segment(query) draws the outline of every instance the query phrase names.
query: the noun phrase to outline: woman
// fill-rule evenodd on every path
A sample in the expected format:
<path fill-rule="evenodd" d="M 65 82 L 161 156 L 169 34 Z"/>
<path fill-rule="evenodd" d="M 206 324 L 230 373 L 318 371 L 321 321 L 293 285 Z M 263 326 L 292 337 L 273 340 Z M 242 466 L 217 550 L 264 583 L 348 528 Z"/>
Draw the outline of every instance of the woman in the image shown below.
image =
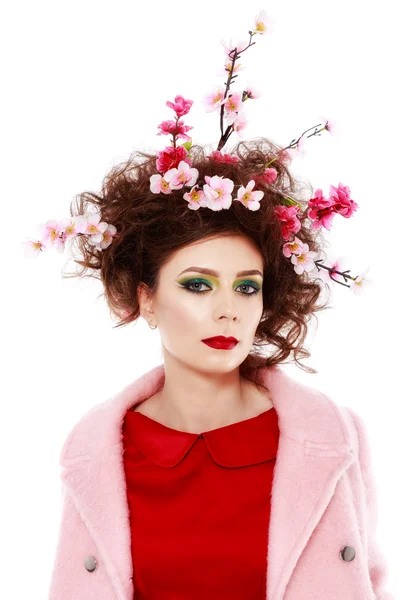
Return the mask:
<path fill-rule="evenodd" d="M 95 407 L 74 427 L 60 455 L 66 489 L 60 537 L 49 600 L 67 597 L 78 599 L 260 598 L 294 600 L 314 598 L 392 598 L 384 589 L 386 565 L 375 543 L 375 492 L 364 425 L 352 410 L 335 405 L 325 394 L 291 379 L 278 365 L 291 353 L 308 353 L 301 345 L 309 316 L 315 311 L 321 287 L 295 273 L 283 255 L 268 203 L 264 204 L 257 222 L 252 211 L 203 211 L 201 224 L 197 217 L 201 211 L 181 211 L 178 203 L 160 205 L 157 195 L 140 196 L 155 158 L 138 168 L 139 180 L 128 183 L 125 176 L 113 174 L 103 195 L 101 211 L 124 234 L 102 254 L 101 272 L 108 302 L 115 312 L 130 309 L 123 322 L 134 321 L 140 315 L 160 331 L 164 363 L 142 376 L 115 397 Z M 195 163 L 198 169 L 227 174 L 235 181 L 244 181 L 248 167 L 260 158 L 260 149 L 252 149 L 238 163 L 222 164 L 198 157 Z M 203 342 L 215 336 L 235 337 L 238 341 L 220 346 Z M 266 358 L 255 351 L 265 345 L 277 347 L 275 354 Z M 302 234 L 312 248 L 318 248 L 304 222 Z"/>
<path fill-rule="evenodd" d="M 202 145 L 176 144 L 179 138 L 186 140 L 188 127 L 179 119 L 190 111 L 191 101 L 179 96 L 166 104 L 176 112 L 176 121 L 163 121 L 159 134 L 172 134 L 172 146 L 154 155 L 139 152 L 107 176 L 100 194 L 83 193 L 73 218 L 62 230 L 52 225 L 51 243 L 63 244 L 72 231 L 80 247 L 79 265 L 101 278 L 109 308 L 123 326 L 143 317 L 152 329 L 159 328 L 164 361 L 114 396 L 92 408 L 73 428 L 62 447 L 63 513 L 48 599 L 95 600 L 260 599 L 277 600 L 394 600 L 385 587 L 387 566 L 376 539 L 377 500 L 367 435 L 362 420 L 353 410 L 337 404 L 325 394 L 288 376 L 279 365 L 292 355 L 297 365 L 309 372 L 317 372 L 299 363 L 298 358 L 311 356 L 304 346 L 309 319 L 328 305 L 320 303 L 323 279 L 353 281 L 353 288 L 364 281 L 318 262 L 318 280 L 310 276 L 324 247 L 315 225 L 327 227 L 335 213 L 348 217 L 357 207 L 341 184 L 327 201 L 317 192 L 310 201 L 302 197 L 301 184 L 290 175 L 284 150 L 264 138 L 237 145 L 228 155 L 221 152 L 241 111 L 232 95 L 228 96 L 231 74 L 223 98 L 217 90 L 209 102 L 230 118 L 216 150 L 207 156 Z M 228 50 L 232 75 L 239 50 Z M 93 208 L 98 214 L 85 216 Z"/>

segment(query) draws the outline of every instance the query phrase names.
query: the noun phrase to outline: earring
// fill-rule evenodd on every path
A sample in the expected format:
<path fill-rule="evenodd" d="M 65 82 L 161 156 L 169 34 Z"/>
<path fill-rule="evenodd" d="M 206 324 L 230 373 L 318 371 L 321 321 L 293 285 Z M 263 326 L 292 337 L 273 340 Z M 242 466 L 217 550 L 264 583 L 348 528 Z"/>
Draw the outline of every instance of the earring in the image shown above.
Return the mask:
<path fill-rule="evenodd" d="M 151 324 L 152 323 L 148 323 L 149 327 L 154 330 L 155 328 L 156 330 L 157 326 L 156 324 L 153 328 Z"/>

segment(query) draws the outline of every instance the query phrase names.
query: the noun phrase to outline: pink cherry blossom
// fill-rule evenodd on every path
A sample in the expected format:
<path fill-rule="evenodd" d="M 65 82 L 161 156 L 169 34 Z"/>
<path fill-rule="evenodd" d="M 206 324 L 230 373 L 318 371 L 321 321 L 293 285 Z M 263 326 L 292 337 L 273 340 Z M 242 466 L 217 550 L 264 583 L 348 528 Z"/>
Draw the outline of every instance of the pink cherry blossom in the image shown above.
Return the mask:
<path fill-rule="evenodd" d="M 108 225 L 105 221 L 100 221 L 102 215 L 98 214 L 90 214 L 86 216 L 87 222 L 86 234 L 89 234 L 88 242 L 93 245 L 100 245 L 104 238 L 104 234 L 107 229 L 112 228 L 109 231 L 115 230 L 113 233 L 115 233 L 117 229 L 112 225 Z M 108 240 L 108 234 L 107 237 Z"/>
<path fill-rule="evenodd" d="M 248 122 L 242 110 L 241 112 L 239 112 L 235 119 L 232 123 L 232 129 L 241 137 L 243 137 L 243 131 L 247 126 Z"/>
<path fill-rule="evenodd" d="M 289 206 L 280 205 L 275 207 L 275 212 L 278 218 L 281 223 L 281 228 L 282 236 L 284 240 L 289 240 L 291 233 L 296 233 L 300 230 L 301 226 L 301 222 L 296 216 L 299 209 L 299 206 Z"/>
<path fill-rule="evenodd" d="M 300 254 L 292 254 L 291 259 L 292 264 L 295 264 L 294 269 L 297 274 L 301 274 L 305 271 L 309 272 L 316 267 L 314 259 L 317 255 L 317 253 L 313 251 L 309 251 L 309 247 L 308 244 L 304 243 Z"/>
<path fill-rule="evenodd" d="M 231 73 L 232 71 L 232 60 L 228 58 L 225 61 L 224 67 L 221 69 L 222 68 L 217 69 L 217 75 L 222 76 L 226 76 L 227 73 Z M 233 69 L 233 74 L 235 74 L 239 72 L 244 70 L 246 68 L 239 62 L 238 58 L 235 62 Z"/>
<path fill-rule="evenodd" d="M 62 235 L 63 230 L 60 222 L 56 220 L 52 219 L 47 221 L 46 221 L 45 225 L 41 224 L 37 227 L 40 233 L 42 244 L 47 248 L 51 247 L 57 249 L 61 247 L 62 251 L 65 244 Z"/>
<path fill-rule="evenodd" d="M 173 109 L 178 117 L 181 117 L 189 112 L 194 101 L 187 99 L 186 101 L 182 95 L 176 95 L 174 103 L 167 101 L 166 104 L 167 106 Z"/>
<path fill-rule="evenodd" d="M 190 192 L 186 192 L 183 196 L 184 199 L 188 201 L 188 208 L 194 210 L 198 210 L 201 206 L 206 207 L 207 205 L 207 199 L 203 191 L 196 186 L 193 186 Z"/>
<path fill-rule="evenodd" d="M 234 119 L 235 120 L 238 113 L 242 109 L 243 103 L 241 97 L 241 93 L 234 93 L 229 95 L 225 102 L 224 109 L 225 117 L 228 121 L 232 117 L 232 123 Z"/>
<path fill-rule="evenodd" d="M 170 194 L 172 191 L 169 184 L 162 176 L 163 175 L 155 174 L 150 177 L 150 189 L 153 193 L 157 194 L 162 193 L 166 194 Z"/>
<path fill-rule="evenodd" d="M 331 118 L 328 119 L 328 118 L 323 115 L 321 115 L 317 118 L 319 118 L 320 122 L 324 125 L 326 130 L 330 133 L 335 136 L 339 134 L 340 132 L 340 128 L 339 123 L 335 120 Z"/>
<path fill-rule="evenodd" d="M 303 248 L 303 242 L 296 236 L 295 236 L 293 241 L 288 242 L 283 245 L 283 253 L 285 257 L 290 258 L 292 254 L 300 254 Z"/>
<path fill-rule="evenodd" d="M 231 38 L 229 44 L 225 44 L 225 43 L 222 39 L 220 40 L 224 48 L 225 53 L 228 58 L 231 51 L 237 48 L 237 53 L 238 55 L 242 51 L 248 46 L 248 42 L 246 40 L 242 40 L 235 43 L 232 43 L 232 39 Z"/>
<path fill-rule="evenodd" d="M 351 290 L 354 294 L 358 296 L 362 294 L 365 290 L 368 287 L 372 284 L 372 280 L 371 279 L 367 279 L 366 276 L 368 272 L 370 267 L 368 267 L 365 271 L 358 276 L 357 276 L 355 280 L 351 286 Z"/>
<path fill-rule="evenodd" d="M 117 231 L 115 225 L 105 223 L 106 227 L 103 231 L 96 234 L 89 235 L 88 239 L 88 243 L 94 246 L 99 250 L 102 250 L 108 247 L 112 242 L 114 236 Z"/>
<path fill-rule="evenodd" d="M 255 180 L 250 180 L 246 187 L 242 186 L 238 189 L 237 198 L 233 199 L 239 201 L 246 207 L 250 210 L 254 211 L 260 208 L 260 201 L 264 195 L 264 191 L 252 191 L 255 184 Z"/>
<path fill-rule="evenodd" d="M 167 171 L 164 175 L 164 179 L 168 182 L 171 189 L 181 189 L 184 185 L 188 186 L 192 186 L 196 183 L 199 173 L 198 169 L 190 167 L 185 161 L 181 161 L 178 166 L 178 168 L 174 168 Z"/>
<path fill-rule="evenodd" d="M 247 93 L 248 98 L 251 99 L 255 99 L 260 98 L 262 94 L 260 90 L 253 84 L 249 82 L 248 81 L 245 89 Z"/>
<path fill-rule="evenodd" d="M 22 245 L 24 249 L 24 256 L 28 258 L 31 258 L 38 257 L 45 247 L 41 241 L 31 239 L 26 241 L 22 242 Z"/>
<path fill-rule="evenodd" d="M 215 211 L 230 208 L 232 201 L 232 196 L 231 194 L 235 183 L 230 179 L 215 175 L 214 177 L 205 176 L 205 180 L 207 183 L 202 187 L 207 200 L 207 207 Z"/>
<path fill-rule="evenodd" d="M 211 112 L 217 110 L 220 106 L 226 102 L 227 98 L 224 98 L 225 89 L 221 86 L 214 86 L 212 92 L 204 97 L 203 102 L 206 112 Z"/>
<path fill-rule="evenodd" d="M 265 10 L 261 10 L 255 18 L 255 32 L 261 35 L 265 35 L 268 31 L 273 32 L 276 22 L 272 17 L 268 16 Z"/>
<path fill-rule="evenodd" d="M 63 236 L 65 240 L 76 237 L 79 233 L 83 233 L 83 234 L 87 232 L 88 221 L 86 215 L 78 215 L 78 216 L 66 218 L 60 221 L 60 226 L 63 232 Z"/>
<path fill-rule="evenodd" d="M 171 134 L 176 137 L 176 139 L 182 138 L 186 141 L 190 141 L 192 139 L 185 133 L 193 128 L 193 126 L 188 126 L 181 122 L 180 121 L 176 122 L 172 120 L 165 120 L 157 127 L 161 130 L 156 135 L 169 135 Z"/>

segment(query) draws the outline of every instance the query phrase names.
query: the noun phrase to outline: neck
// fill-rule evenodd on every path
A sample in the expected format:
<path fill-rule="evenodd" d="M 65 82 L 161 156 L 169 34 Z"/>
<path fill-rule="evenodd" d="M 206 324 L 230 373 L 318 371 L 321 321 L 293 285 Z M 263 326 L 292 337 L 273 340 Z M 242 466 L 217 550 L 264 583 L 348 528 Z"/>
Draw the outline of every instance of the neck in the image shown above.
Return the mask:
<path fill-rule="evenodd" d="M 199 433 L 224 426 L 252 416 L 249 399 L 250 395 L 251 382 L 241 376 L 238 368 L 228 372 L 212 372 L 194 368 L 165 353 L 164 359 L 165 377 L 164 387 L 157 393 L 157 418 L 166 426 L 183 431 Z"/>

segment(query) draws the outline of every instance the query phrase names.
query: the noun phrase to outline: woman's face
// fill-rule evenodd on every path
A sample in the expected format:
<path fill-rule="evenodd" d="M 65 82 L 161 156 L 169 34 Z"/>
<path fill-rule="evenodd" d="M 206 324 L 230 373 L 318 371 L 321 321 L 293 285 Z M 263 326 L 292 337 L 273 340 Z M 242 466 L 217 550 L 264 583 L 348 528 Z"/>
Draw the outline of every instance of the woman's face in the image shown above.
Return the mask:
<path fill-rule="evenodd" d="M 263 276 L 263 263 L 261 254 L 254 244 L 245 237 L 233 234 L 229 236 L 220 236 L 205 239 L 185 247 L 176 252 L 161 270 L 159 287 L 155 296 L 140 299 L 141 313 L 149 321 L 158 326 L 164 350 L 179 360 L 205 370 L 216 371 L 232 370 L 241 364 L 251 350 L 255 333 L 263 312 L 262 288 Z M 239 341 L 233 349 L 225 350 L 211 348 L 201 340 L 219 335 L 236 337 Z M 203 273 L 199 269 L 209 269 L 216 273 Z M 238 274 L 245 271 L 254 271 L 247 274 Z"/>

